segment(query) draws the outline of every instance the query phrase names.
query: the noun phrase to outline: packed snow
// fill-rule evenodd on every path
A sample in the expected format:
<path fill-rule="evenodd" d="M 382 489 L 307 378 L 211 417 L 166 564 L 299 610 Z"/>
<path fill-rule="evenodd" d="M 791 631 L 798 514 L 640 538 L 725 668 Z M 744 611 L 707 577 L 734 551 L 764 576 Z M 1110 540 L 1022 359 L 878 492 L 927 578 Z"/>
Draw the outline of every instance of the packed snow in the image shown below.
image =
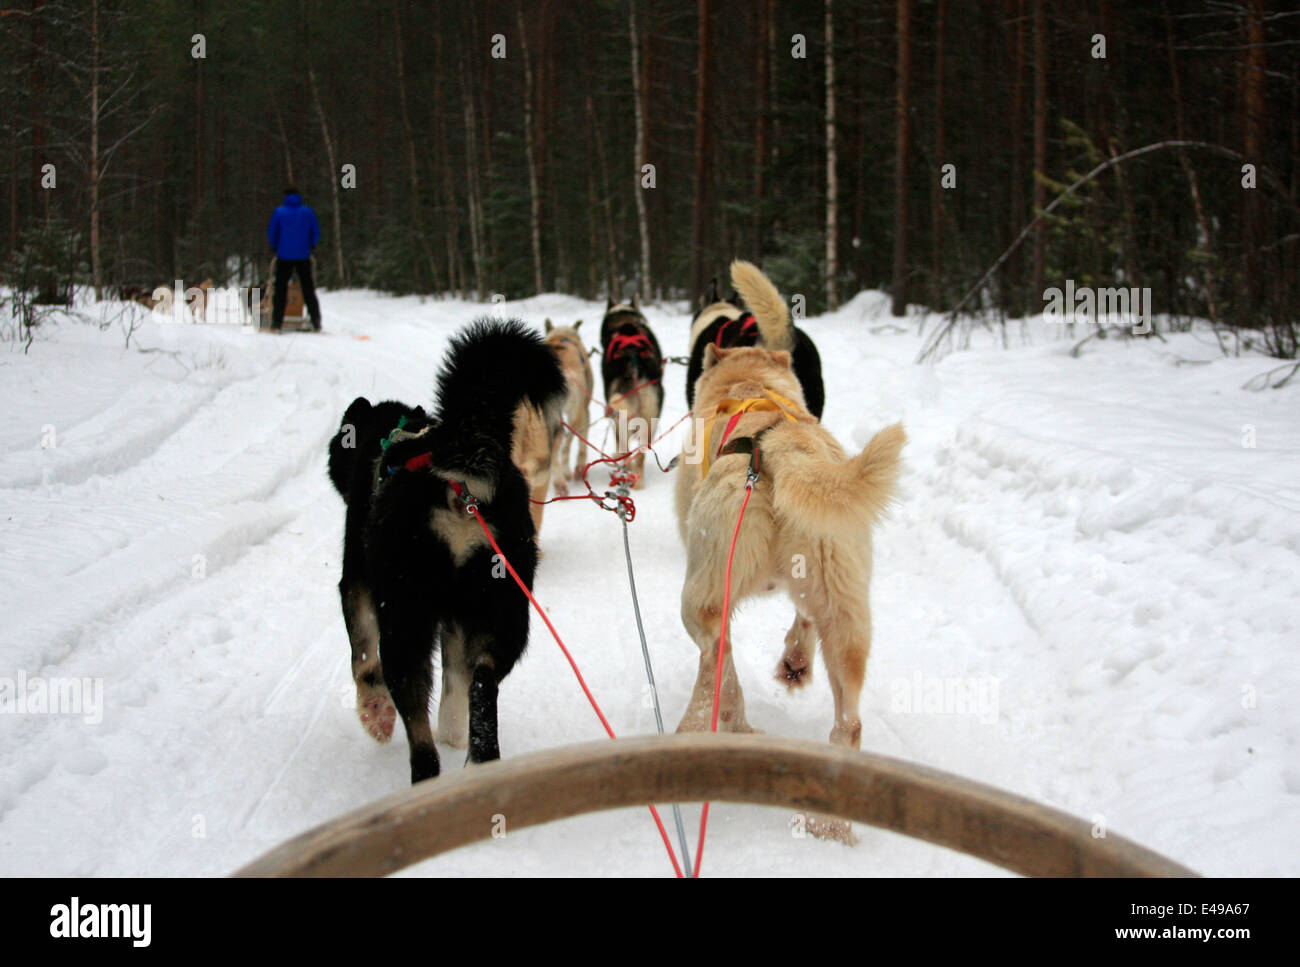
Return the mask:
<path fill-rule="evenodd" d="M 898 504 L 875 538 L 874 640 L 862 702 L 862 748 L 947 770 L 1057 807 L 1211 875 L 1300 875 L 1300 607 L 1295 603 L 1300 562 L 1300 386 L 1252 393 L 1241 385 L 1271 364 L 1260 357 L 1224 358 L 1204 331 L 1151 340 L 1090 340 L 1079 353 L 1041 318 L 1008 324 L 1009 349 L 991 335 L 933 366 L 916 366 L 918 317 L 896 327 L 884 295 L 864 292 L 838 312 L 804 321 L 825 363 L 826 425 L 852 450 L 898 418 L 909 430 Z M 123 331 L 66 318 L 44 326 L 30 352 L 0 351 L 0 588 L 0 833 L 0 873 L 11 875 L 224 875 L 299 832 L 408 785 L 405 738 L 380 747 L 359 726 L 337 593 L 344 507 L 325 476 L 326 443 L 355 395 L 429 403 L 434 372 L 452 332 L 483 311 L 573 323 L 591 340 L 604 306 L 554 294 L 495 306 L 344 291 L 321 294 L 326 334 L 254 335 L 233 326 L 143 323 L 126 349 Z M 653 732 L 617 517 L 582 501 L 547 507 L 536 592 L 620 736 Z M 858 824 L 856 848 L 792 835 L 789 810 L 714 804 L 704 875 L 990 875 L 983 862 Z M 671 867 L 647 811 L 639 806 L 519 831 L 413 866 L 412 875 L 670 875 Z M 698 654 L 677 617 L 685 559 L 673 517 L 671 479 L 650 463 L 630 537 L 666 724 L 674 728 L 693 684 Z M 544 625 L 534 619 L 529 650 L 500 690 L 500 744 L 506 758 L 605 736 Z M 752 725 L 772 734 L 826 742 L 833 704 L 819 664 L 811 686 L 791 696 L 772 677 L 790 615 L 789 602 L 775 596 L 748 604 L 735 622 L 736 659 Z M 646 308 L 666 354 L 687 352 L 688 309 L 679 303 Z M 85 683 L 79 710 L 42 711 L 34 689 Z M 685 412 L 682 365 L 667 370 L 664 428 Z M 464 752 L 442 748 L 445 774 L 460 770 Z M 683 806 L 692 846 L 700 807 Z M 659 446 L 665 463 L 676 451 L 676 433 Z"/>

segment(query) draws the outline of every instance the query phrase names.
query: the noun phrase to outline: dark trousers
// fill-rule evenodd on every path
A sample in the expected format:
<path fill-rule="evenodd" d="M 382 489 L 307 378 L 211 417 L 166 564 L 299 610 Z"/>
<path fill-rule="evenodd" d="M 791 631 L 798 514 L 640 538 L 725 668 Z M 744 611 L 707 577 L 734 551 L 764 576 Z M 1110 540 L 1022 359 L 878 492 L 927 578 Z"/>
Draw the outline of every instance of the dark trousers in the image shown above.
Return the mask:
<path fill-rule="evenodd" d="M 272 310 L 272 329 L 279 330 L 282 326 L 286 306 L 288 287 L 294 272 L 297 272 L 306 306 L 314 329 L 321 329 L 321 314 L 314 287 L 310 258 L 299 260 L 277 259 L 275 275 Z"/>

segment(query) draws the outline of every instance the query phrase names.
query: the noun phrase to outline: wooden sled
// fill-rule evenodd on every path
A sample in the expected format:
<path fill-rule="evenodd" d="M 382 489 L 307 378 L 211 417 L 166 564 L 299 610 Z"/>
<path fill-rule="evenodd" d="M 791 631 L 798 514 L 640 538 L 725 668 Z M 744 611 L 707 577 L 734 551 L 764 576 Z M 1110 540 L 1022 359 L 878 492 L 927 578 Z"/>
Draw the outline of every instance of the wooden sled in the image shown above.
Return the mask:
<path fill-rule="evenodd" d="M 506 816 L 511 830 L 596 811 L 652 803 L 723 801 L 775 806 L 847 819 L 907 835 L 968 854 L 1022 875 L 1061 877 L 1186 877 L 1198 874 L 1121 836 L 1095 837 L 1090 823 L 1038 803 L 945 772 L 882 756 L 817 743 L 755 735 L 686 734 L 601 741 L 473 766 L 390 795 L 287 841 L 237 872 L 235 876 L 383 876 L 438 854 L 491 837 L 496 815 Z"/>
<path fill-rule="evenodd" d="M 290 282 L 288 287 L 285 312 L 281 331 L 311 330 L 311 322 L 305 307 L 301 286 L 295 276 Z M 259 331 L 271 331 L 272 313 L 277 259 L 273 257 L 270 263 L 267 279 L 260 305 L 259 320 Z"/>

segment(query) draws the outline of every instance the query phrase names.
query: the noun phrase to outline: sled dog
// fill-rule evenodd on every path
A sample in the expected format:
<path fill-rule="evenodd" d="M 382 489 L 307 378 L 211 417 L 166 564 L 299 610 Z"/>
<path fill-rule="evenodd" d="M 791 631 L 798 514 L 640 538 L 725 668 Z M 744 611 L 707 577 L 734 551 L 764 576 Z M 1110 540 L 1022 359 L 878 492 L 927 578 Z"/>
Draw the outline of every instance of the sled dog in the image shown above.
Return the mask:
<path fill-rule="evenodd" d="M 710 729 L 728 554 L 749 478 L 756 481 L 738 534 L 731 578 L 730 610 L 754 595 L 781 588 L 788 593 L 797 613 L 774 674 L 790 691 L 809 683 L 818 640 L 835 702 L 831 744 L 860 748 L 859 697 L 871 640 L 869 600 L 873 526 L 891 500 L 906 434 L 898 424 L 879 431 L 860 454 L 851 457 L 809 411 L 788 351 L 756 347 L 723 348 L 706 343 L 686 452 L 700 455 L 679 465 L 675 493 L 678 522 L 689 555 L 680 608 L 685 629 L 700 649 L 698 679 L 677 731 L 706 731 Z M 725 648 L 719 707 L 720 730 L 751 732 L 728 641 Z M 755 298 L 738 285 L 762 325 L 784 309 Z M 847 824 L 821 821 L 812 831 L 835 838 L 850 838 Z"/>
<path fill-rule="evenodd" d="M 600 336 L 603 355 L 601 366 L 605 400 L 622 427 L 629 431 L 619 445 L 629 450 L 650 442 L 651 428 L 656 424 L 661 411 L 663 399 L 662 381 L 664 360 L 659 344 L 640 310 L 635 294 L 630 303 L 615 304 L 610 299 L 602 323 Z M 643 486 L 644 452 L 626 462 L 627 469 L 637 475 L 636 488 Z"/>
<path fill-rule="evenodd" d="M 693 407 L 697 381 L 703 369 L 704 346 L 711 344 L 718 348 L 759 345 L 770 350 L 787 350 L 791 352 L 793 370 L 803 389 L 808 411 L 820 420 L 824 406 L 824 388 L 819 354 L 811 338 L 802 330 L 792 325 L 786 304 L 770 280 L 753 264 L 738 260 L 730 266 L 736 289 L 727 300 L 720 300 L 715 279 L 710 292 L 701 297 L 701 307 L 692 320 L 686 388 L 687 406 Z"/>
<path fill-rule="evenodd" d="M 582 321 L 578 320 L 573 326 L 554 326 L 548 318 L 545 323 L 545 341 L 559 360 L 568 382 L 568 392 L 563 409 L 565 422 L 584 438 L 589 436 L 590 420 L 589 407 L 593 389 L 593 374 L 589 355 L 578 334 Z M 579 480 L 582 467 L 586 464 L 587 445 L 561 426 L 552 442 L 552 476 L 557 494 L 563 496 L 568 494 L 569 458 L 576 443 L 576 458 L 572 466 L 572 479 Z"/>
<path fill-rule="evenodd" d="M 529 602 L 505 571 L 468 506 L 474 505 L 524 584 L 531 586 L 538 558 L 528 479 L 511 458 L 521 409 L 535 413 L 548 436 L 559 420 L 567 389 L 560 366 L 540 335 L 519 321 L 478 320 L 454 338 L 438 377 L 434 413 L 393 401 L 374 404 L 359 397 L 348 408 L 329 449 L 329 474 L 347 504 L 340 598 L 351 647 L 358 710 L 364 729 L 379 742 L 387 742 L 400 715 L 409 741 L 411 782 L 437 776 L 441 767 L 428 712 L 434 648 L 441 650 L 442 684 L 436 739 L 454 748 L 468 747 L 469 762 L 498 759 L 497 690 L 525 649 L 529 627 Z"/>

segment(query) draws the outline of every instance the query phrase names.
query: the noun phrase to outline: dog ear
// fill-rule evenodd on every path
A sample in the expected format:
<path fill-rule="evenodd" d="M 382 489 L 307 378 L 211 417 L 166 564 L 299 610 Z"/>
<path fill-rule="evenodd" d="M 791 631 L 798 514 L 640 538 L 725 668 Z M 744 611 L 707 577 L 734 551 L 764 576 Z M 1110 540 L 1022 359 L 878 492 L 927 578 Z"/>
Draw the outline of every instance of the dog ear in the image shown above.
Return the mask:
<path fill-rule="evenodd" d="M 583 320 L 577 320 L 572 327 L 576 333 L 577 329 L 578 330 L 581 325 Z"/>
<path fill-rule="evenodd" d="M 701 293 L 698 299 L 698 309 L 702 310 L 708 306 L 718 301 L 717 277 L 716 276 L 711 280 L 709 289 L 705 292 Z"/>
<path fill-rule="evenodd" d="M 792 356 L 790 352 L 785 350 L 769 351 L 769 356 L 774 364 L 781 368 L 790 369 L 792 365 Z"/>
<path fill-rule="evenodd" d="M 371 411 L 372 405 L 368 399 L 364 397 L 357 397 L 353 401 L 347 408 L 341 422 L 343 424 L 352 424 L 354 425 Z"/>
<path fill-rule="evenodd" d="M 549 318 L 546 318 L 544 322 L 544 329 L 545 333 L 549 334 L 554 328 L 552 322 Z"/>
<path fill-rule="evenodd" d="M 713 367 L 724 358 L 729 352 L 729 350 L 723 349 L 710 342 L 705 344 L 703 356 L 703 370 L 707 370 Z"/>

